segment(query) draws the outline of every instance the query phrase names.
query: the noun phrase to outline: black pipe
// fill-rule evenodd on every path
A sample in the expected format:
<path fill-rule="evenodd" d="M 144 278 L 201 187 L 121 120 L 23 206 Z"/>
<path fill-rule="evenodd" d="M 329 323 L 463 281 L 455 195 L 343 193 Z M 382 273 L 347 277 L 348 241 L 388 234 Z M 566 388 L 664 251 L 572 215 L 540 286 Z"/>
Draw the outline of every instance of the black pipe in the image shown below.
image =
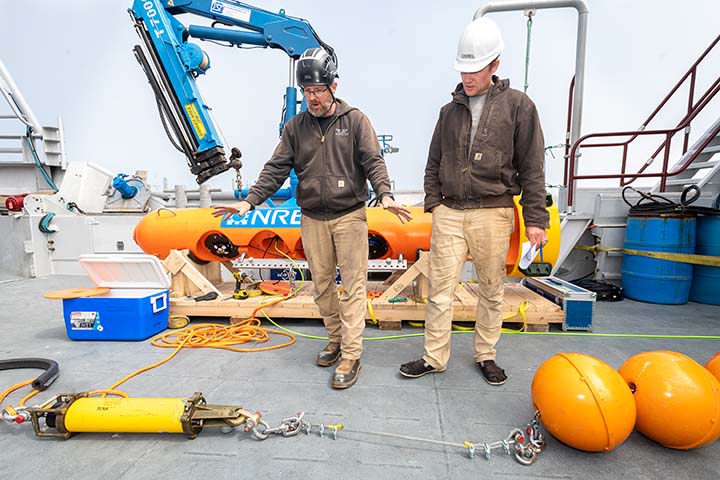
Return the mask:
<path fill-rule="evenodd" d="M 5 370 L 32 368 L 42 369 L 46 371 L 36 378 L 32 383 L 33 389 L 42 391 L 49 387 L 59 375 L 59 368 L 58 363 L 53 360 L 38 358 L 22 358 L 20 359 L 0 360 L 0 371 Z"/>

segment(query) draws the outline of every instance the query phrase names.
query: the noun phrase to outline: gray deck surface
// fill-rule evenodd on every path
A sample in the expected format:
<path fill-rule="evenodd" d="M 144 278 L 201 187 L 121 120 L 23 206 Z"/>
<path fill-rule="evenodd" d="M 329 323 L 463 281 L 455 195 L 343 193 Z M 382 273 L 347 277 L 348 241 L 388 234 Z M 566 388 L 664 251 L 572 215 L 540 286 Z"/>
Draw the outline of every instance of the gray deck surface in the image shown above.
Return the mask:
<path fill-rule="evenodd" d="M 313 358 L 324 342 L 301 338 L 291 347 L 266 352 L 240 353 L 209 349 L 185 349 L 167 364 L 142 374 L 119 387 L 134 397 L 188 397 L 199 390 L 211 404 L 239 405 L 252 411 L 260 410 L 271 426 L 302 409 L 312 423 L 343 423 L 348 429 L 385 432 L 454 442 L 489 442 L 503 439 L 511 428 L 524 426 L 533 416 L 530 392 L 532 378 L 538 366 L 557 352 L 580 352 L 592 355 L 617 368 L 628 358 L 643 351 L 666 349 L 682 352 L 703 364 L 720 348 L 718 340 L 656 339 L 585 337 L 565 334 L 554 336 L 504 335 L 499 346 L 498 363 L 508 371 L 509 381 L 499 388 L 486 385 L 472 360 L 472 335 L 453 335 L 453 355 L 448 372 L 411 380 L 400 377 L 397 366 L 422 355 L 422 338 L 365 342 L 362 372 L 357 384 L 347 391 L 335 391 L 328 386 L 332 370 L 315 367 Z M 194 441 L 177 434 L 80 434 L 68 440 L 36 439 L 29 424 L 18 426 L 1 422 L 0 449 L 4 455 L 1 479 L 144 479 L 209 478 L 376 479 L 550 478 L 555 479 L 715 479 L 720 478 L 720 442 L 693 451 L 675 451 L 661 446 L 636 432 L 611 453 L 587 453 L 568 447 L 548 435 L 547 448 L 533 466 L 525 467 L 500 451 L 487 460 L 480 455 L 471 460 L 462 449 L 341 431 L 338 440 L 320 436 L 273 437 L 261 443 L 239 429 L 228 435 L 207 427 Z M 39 357 L 54 359 L 60 364 L 61 376 L 48 390 L 34 397 L 39 403 L 56 394 L 105 388 L 129 373 L 167 356 L 172 351 L 154 347 L 148 342 L 83 342 L 67 339 L 60 302 L 42 299 L 43 292 L 65 288 L 90 286 L 89 278 L 57 276 L 0 283 L 3 304 L 0 315 L 4 329 L 0 338 L 0 358 Z M 661 306 L 628 301 L 597 304 L 593 332 L 677 335 L 720 335 L 720 307 L 707 305 Z M 37 370 L 0 371 L 0 390 L 40 374 Z M 324 335 L 320 321 L 282 320 L 282 324 L 305 334 Z M 407 327 L 401 332 L 389 332 L 367 327 L 366 337 L 396 333 L 418 333 L 422 330 Z M 3 403 L 15 405 L 29 390 L 23 388 Z"/>

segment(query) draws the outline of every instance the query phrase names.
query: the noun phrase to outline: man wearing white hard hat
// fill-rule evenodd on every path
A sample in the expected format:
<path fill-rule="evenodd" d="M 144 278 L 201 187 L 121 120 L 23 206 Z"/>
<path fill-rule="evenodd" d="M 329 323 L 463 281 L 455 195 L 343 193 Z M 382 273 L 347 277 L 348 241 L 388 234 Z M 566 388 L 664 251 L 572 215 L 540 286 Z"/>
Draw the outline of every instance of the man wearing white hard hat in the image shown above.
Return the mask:
<path fill-rule="evenodd" d="M 509 80 L 501 80 L 496 76 L 504 44 L 498 26 L 490 19 L 481 17 L 468 24 L 460 39 L 454 66 L 461 76 L 450 102 L 442 107 L 432 138 L 424 178 L 424 210 L 432 213 L 432 228 L 428 302 L 426 306 L 424 354 L 422 358 L 402 365 L 399 370 L 403 376 L 413 378 L 446 370 L 449 362 L 454 293 L 462 267 L 469 253 L 477 270 L 479 294 L 474 335 L 474 358 L 484 379 L 491 385 L 503 385 L 507 379 L 505 371 L 496 364 L 496 346 L 501 336 L 505 265 L 510 237 L 515 225 L 513 196 L 520 194 L 527 239 L 538 248 L 548 240 L 545 229 L 549 227 L 549 216 L 545 206 L 544 141 L 536 106 L 523 92 L 509 88 Z"/>

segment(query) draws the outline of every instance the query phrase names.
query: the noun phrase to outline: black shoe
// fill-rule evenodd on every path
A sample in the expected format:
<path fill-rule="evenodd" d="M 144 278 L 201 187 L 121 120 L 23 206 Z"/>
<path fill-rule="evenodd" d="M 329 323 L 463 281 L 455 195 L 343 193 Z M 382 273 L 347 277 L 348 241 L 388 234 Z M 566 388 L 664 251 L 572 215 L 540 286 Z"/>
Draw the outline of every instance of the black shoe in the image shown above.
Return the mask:
<path fill-rule="evenodd" d="M 497 386 L 506 383 L 507 379 L 504 369 L 497 366 L 494 360 L 487 360 L 485 361 L 477 362 L 477 366 L 478 365 L 487 383 Z"/>
<path fill-rule="evenodd" d="M 340 343 L 336 343 L 330 342 L 326 346 L 322 351 L 318 353 L 316 361 L 316 365 L 323 367 L 327 367 L 331 366 L 337 362 L 341 355 L 341 348 Z"/>
<path fill-rule="evenodd" d="M 402 375 L 409 378 L 417 378 L 425 375 L 431 373 L 435 373 L 444 372 L 447 368 L 437 369 L 435 368 L 425 362 L 423 358 L 418 360 L 402 364 L 399 370 Z"/>

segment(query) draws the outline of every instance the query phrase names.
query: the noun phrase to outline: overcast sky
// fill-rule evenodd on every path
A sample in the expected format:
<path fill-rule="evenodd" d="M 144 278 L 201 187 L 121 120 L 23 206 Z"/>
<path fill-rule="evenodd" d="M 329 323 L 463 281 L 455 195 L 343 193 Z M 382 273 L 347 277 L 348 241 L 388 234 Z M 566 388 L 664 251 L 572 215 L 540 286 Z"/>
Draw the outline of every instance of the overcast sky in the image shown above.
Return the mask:
<path fill-rule="evenodd" d="M 92 161 L 114 172 L 132 173 L 138 169 L 149 169 L 151 183 L 195 184 L 182 155 L 170 145 L 161 126 L 150 87 L 131 50 L 138 40 L 127 12 L 131 0 L 0 0 L 0 56 L 42 124 L 56 124 L 56 117 L 63 117 L 68 161 Z M 458 37 L 482 2 L 462 0 L 445 1 L 271 1 L 257 1 L 253 5 L 275 12 L 284 7 L 288 15 L 307 19 L 321 38 L 336 49 L 340 67 L 339 96 L 367 113 L 379 134 L 392 134 L 400 151 L 387 157 L 390 174 L 399 189 L 420 189 L 430 137 L 440 109 L 460 77 L 452 68 Z M 587 0 L 590 7 L 583 133 L 636 128 L 720 31 L 718 0 L 655 1 Z M 252 183 L 277 142 L 283 95 L 288 79 L 288 59 L 282 51 L 265 49 L 241 50 L 198 41 L 211 58 L 212 68 L 198 83 L 230 147 L 235 145 L 243 151 L 245 181 Z M 547 146 L 564 142 L 568 85 L 573 74 L 577 16 L 575 9 L 541 10 L 534 19 L 528 93 L 538 105 Z M 521 12 L 488 14 L 500 25 L 506 42 L 498 74 L 520 90 L 523 84 L 527 17 Z M 559 151 L 555 158 L 547 157 L 548 183 L 560 183 L 563 157 Z M 716 54 L 707 73 L 700 72 L 700 87 L 719 74 L 720 56 Z M 678 101 L 673 114 L 659 120 L 658 128 L 674 126 L 685 98 Z M 233 174 L 227 173 L 211 181 L 211 185 L 230 190 Z M 196 17 L 177 17 L 186 25 L 207 23 Z M 717 100 L 710 115 L 718 116 Z M 1 101 L 0 114 L 7 110 Z"/>

